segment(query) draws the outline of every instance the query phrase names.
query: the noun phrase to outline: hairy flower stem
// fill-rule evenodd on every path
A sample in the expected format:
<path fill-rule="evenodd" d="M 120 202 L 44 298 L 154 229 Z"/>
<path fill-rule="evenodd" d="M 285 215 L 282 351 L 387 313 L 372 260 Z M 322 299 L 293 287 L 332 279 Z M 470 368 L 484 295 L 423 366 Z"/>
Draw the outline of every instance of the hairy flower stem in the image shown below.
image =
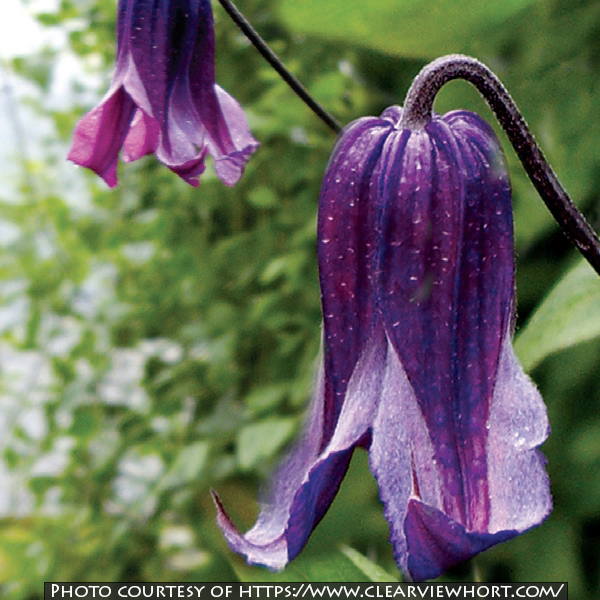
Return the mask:
<path fill-rule="evenodd" d="M 496 116 L 533 184 L 553 216 L 567 237 L 577 248 L 598 274 L 600 274 L 600 239 L 568 195 L 549 164 L 509 93 L 493 72 L 475 58 L 461 55 L 448 55 L 435 60 L 423 68 L 414 80 L 407 94 L 400 128 L 421 129 L 431 120 L 434 100 L 441 87 L 450 80 L 463 79 L 475 86 Z"/>
<path fill-rule="evenodd" d="M 220 3 L 231 18 L 238 27 L 259 52 L 298 96 L 324 123 L 336 133 L 340 132 L 342 128 L 341 124 L 321 105 L 314 99 L 302 84 L 285 66 L 279 58 L 271 49 L 247 20 L 230 0 L 219 0 Z"/>

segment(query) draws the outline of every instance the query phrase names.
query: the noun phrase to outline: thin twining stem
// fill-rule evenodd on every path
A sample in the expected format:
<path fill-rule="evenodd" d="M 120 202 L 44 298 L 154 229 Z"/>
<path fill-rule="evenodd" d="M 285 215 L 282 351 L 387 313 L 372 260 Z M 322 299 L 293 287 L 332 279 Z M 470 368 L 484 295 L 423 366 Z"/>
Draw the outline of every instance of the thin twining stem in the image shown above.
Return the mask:
<path fill-rule="evenodd" d="M 238 27 L 259 52 L 290 87 L 313 112 L 329 127 L 338 134 L 342 128 L 341 124 L 321 105 L 314 99 L 302 84 L 285 66 L 279 58 L 271 49 L 237 8 L 230 0 L 219 0 L 220 3 Z"/>
<path fill-rule="evenodd" d="M 594 269 L 600 276 L 600 239 L 573 202 L 553 171 L 512 98 L 494 73 L 476 59 L 461 55 L 448 55 L 435 60 L 423 68 L 414 80 L 407 94 L 400 126 L 412 129 L 421 129 L 432 119 L 434 99 L 441 87 L 450 80 L 463 79 L 474 85 L 486 101 L 496 116 L 533 184 L 560 227 Z"/>

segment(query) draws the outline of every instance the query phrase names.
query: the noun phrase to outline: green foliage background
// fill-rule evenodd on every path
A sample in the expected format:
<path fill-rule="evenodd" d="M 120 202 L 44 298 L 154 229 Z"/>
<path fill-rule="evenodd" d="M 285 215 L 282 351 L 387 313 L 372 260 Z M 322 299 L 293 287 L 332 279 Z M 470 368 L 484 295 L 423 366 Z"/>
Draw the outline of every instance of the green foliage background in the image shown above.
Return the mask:
<path fill-rule="evenodd" d="M 36 111 L 52 115 L 56 134 L 46 141 L 44 159 L 25 162 L 18 197 L 0 197 L 0 219 L 19 228 L 18 235 L 0 245 L 0 295 L 4 304 L 21 303 L 23 319 L 2 326 L 0 388 L 11 433 L 0 442 L 5 467 L 34 495 L 35 508 L 2 514 L 0 525 L 0 592 L 14 599 L 41 599 L 42 581 L 151 581 L 380 580 L 398 578 L 387 540 L 387 528 L 364 453 L 358 452 L 337 500 L 300 557 L 278 576 L 247 565 L 231 554 L 216 527 L 209 489 L 216 487 L 242 530 L 255 522 L 257 490 L 299 428 L 309 395 L 319 343 L 320 312 L 315 253 L 315 221 L 320 180 L 334 139 L 244 40 L 216 3 L 218 82 L 243 104 L 260 147 L 239 184 L 229 190 L 207 171 L 198 190 L 189 187 L 151 157 L 120 169 L 120 186 L 111 192 L 94 175 L 74 172 L 66 180 L 56 175 L 56 150 L 66 148 L 76 120 L 98 100 L 110 80 L 114 55 L 116 0 L 62 0 L 58 12 L 38 17 L 47 27 L 68 28 L 71 49 L 105 81 L 94 96 L 75 81 L 71 105 L 57 109 L 37 100 Z M 426 61 L 446 52 L 472 53 L 496 71 L 513 95 L 559 176 L 594 226 L 599 230 L 600 132 L 600 2 L 589 0 L 515 0 L 508 2 L 385 0 L 239 0 L 240 8 L 312 93 L 344 123 L 402 101 L 412 77 Z M 506 144 L 513 183 L 517 241 L 519 353 L 547 402 L 553 433 L 545 446 L 556 509 L 540 528 L 478 556 L 476 569 L 483 581 L 568 581 L 572 599 L 598 598 L 600 587 L 600 284 L 559 232 Z M 11 71 L 36 83 L 44 96 L 53 80 L 56 55 L 48 51 L 12 60 Z M 491 113 L 469 85 L 455 81 L 441 91 L 436 109 L 470 108 L 491 119 Z M 6 356 L 39 360 L 39 375 L 23 387 L 12 385 L 19 372 Z M 473 581 L 473 565 L 458 566 L 444 580 Z M 27 426 L 31 418 L 41 422 L 41 434 Z"/>

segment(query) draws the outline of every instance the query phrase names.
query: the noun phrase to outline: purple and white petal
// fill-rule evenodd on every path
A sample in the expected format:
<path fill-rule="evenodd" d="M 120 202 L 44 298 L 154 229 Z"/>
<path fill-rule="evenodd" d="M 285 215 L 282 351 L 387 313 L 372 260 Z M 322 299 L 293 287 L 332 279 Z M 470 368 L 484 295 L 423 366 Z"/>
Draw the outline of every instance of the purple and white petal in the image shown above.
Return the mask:
<path fill-rule="evenodd" d="M 501 354 L 495 387 L 490 409 L 488 442 L 487 447 L 489 471 L 489 484 L 491 504 L 490 530 L 514 529 L 521 532 L 542 522 L 552 510 L 552 501 L 548 476 L 545 469 L 546 460 L 538 448 L 547 438 L 550 432 L 546 408 L 537 389 L 521 368 L 516 358 L 510 341 L 506 337 Z"/>
<path fill-rule="evenodd" d="M 218 523 L 232 549 L 244 555 L 249 563 L 262 565 L 275 570 L 280 570 L 298 554 L 329 507 L 347 470 L 354 449 L 370 435 L 372 416 L 376 411 L 380 393 L 386 349 L 385 341 L 380 335 L 370 340 L 348 384 L 347 400 L 343 407 L 333 435 L 326 447 L 321 451 L 323 439 L 324 380 L 321 376 L 303 437 L 276 473 L 266 501 L 262 505 L 256 524 L 244 535 L 240 534 L 230 520 L 217 496 Z"/>

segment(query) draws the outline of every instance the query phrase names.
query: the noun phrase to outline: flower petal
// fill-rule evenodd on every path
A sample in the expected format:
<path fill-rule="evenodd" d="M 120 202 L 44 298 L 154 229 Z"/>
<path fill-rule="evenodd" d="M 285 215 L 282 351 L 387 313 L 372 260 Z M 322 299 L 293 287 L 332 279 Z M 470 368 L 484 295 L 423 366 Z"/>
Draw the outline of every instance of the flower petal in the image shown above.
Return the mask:
<path fill-rule="evenodd" d="M 132 162 L 146 155 L 154 153 L 158 144 L 160 133 L 160 128 L 156 120 L 148 116 L 141 109 L 137 109 L 128 133 L 125 139 L 123 147 L 123 160 L 126 162 Z"/>
<path fill-rule="evenodd" d="M 414 499 L 409 502 L 405 526 L 405 533 L 408 543 L 407 570 L 412 580 L 419 581 L 436 578 L 451 566 L 468 559 L 498 543 L 506 541 L 517 535 L 519 531 L 502 531 L 495 533 L 468 532 L 464 526 L 450 518 L 442 512 Z"/>
<path fill-rule="evenodd" d="M 259 564 L 274 569 L 281 569 L 300 552 L 314 528 L 324 515 L 336 494 L 348 467 L 354 448 L 369 436 L 372 416 L 377 409 L 385 361 L 386 345 L 380 335 L 370 341 L 351 378 L 348 388 L 348 394 L 333 436 L 326 448 L 321 453 L 324 398 L 324 383 L 321 377 L 304 436 L 275 475 L 268 501 L 264 504 L 255 526 L 244 535 L 240 534 L 229 519 L 217 496 L 216 501 L 218 512 L 217 521 L 232 549 L 244 555 L 250 564 Z"/>
<path fill-rule="evenodd" d="M 510 190 L 499 144 L 489 126 L 474 114 L 461 111 L 432 119 L 425 129 L 411 132 L 407 141 L 403 131 L 389 137 L 379 165 L 384 206 L 381 219 L 379 300 L 386 330 L 412 385 L 431 437 L 443 482 L 442 510 L 469 529 L 486 530 L 490 512 L 486 465 L 487 422 L 502 342 L 512 321 L 514 289 L 514 271 Z"/>
<path fill-rule="evenodd" d="M 157 158 L 191 185 L 198 186 L 198 177 L 204 170 L 204 158 L 207 151 L 214 157 L 216 174 L 227 185 L 234 185 L 242 175 L 246 162 L 259 145 L 250 133 L 242 110 L 236 101 L 214 83 L 214 31 L 211 3 L 204 0 L 172 0 L 166 3 L 155 3 L 152 12 L 152 27 L 142 35 L 133 35 L 130 43 L 132 56 L 149 104 L 149 114 L 161 124 L 161 135 Z M 137 1 L 134 13 L 141 18 L 149 10 L 141 4 L 137 8 Z M 142 27 L 148 28 L 147 18 Z M 141 107 L 145 98 L 139 97 Z"/>
<path fill-rule="evenodd" d="M 119 150 L 123 144 L 136 109 L 135 105 L 124 89 L 119 87 L 98 106 L 84 116 L 77 125 L 74 134 L 73 143 L 67 158 L 80 166 L 88 167 L 105 180 L 110 187 L 117 186 L 117 166 Z"/>
<path fill-rule="evenodd" d="M 237 101 L 220 87 L 216 85 L 215 90 L 219 105 L 219 114 L 211 115 L 203 114 L 203 121 L 206 125 L 208 135 L 207 139 L 208 149 L 215 162 L 215 170 L 217 175 L 224 184 L 232 186 L 239 180 L 250 157 L 256 150 L 259 144 L 250 133 L 242 108 Z"/>
<path fill-rule="evenodd" d="M 552 501 L 548 476 L 545 469 L 546 459 L 537 448 L 547 439 L 550 432 L 546 408 L 539 392 L 523 371 L 516 358 L 510 341 L 506 337 L 500 359 L 496 383 L 490 409 L 488 443 L 488 472 L 491 507 L 490 530 L 513 529 L 521 532 L 542 522 L 552 510 Z"/>
<path fill-rule="evenodd" d="M 436 463 L 435 450 L 432 444 L 427 426 L 413 389 L 391 343 L 388 339 L 388 348 L 380 402 L 374 419 L 371 445 L 369 449 L 370 465 L 379 487 L 381 501 L 384 505 L 384 514 L 390 526 L 390 540 L 393 544 L 395 559 L 400 569 L 407 573 L 408 554 L 406 534 L 404 528 L 410 498 L 419 498 L 433 506 L 441 506 L 441 481 Z"/>
<path fill-rule="evenodd" d="M 324 325 L 325 395 L 324 419 L 325 441 L 329 440 L 345 399 L 347 385 L 364 348 L 372 333 L 375 315 L 373 265 L 378 240 L 376 190 L 371 177 L 373 168 L 381 153 L 385 140 L 393 129 L 391 122 L 373 118 L 364 118 L 354 122 L 342 132 L 329 160 L 321 190 L 318 220 L 318 255 Z"/>
<path fill-rule="evenodd" d="M 538 392 L 516 362 L 510 341 L 505 338 L 500 360 L 500 367 L 491 405 L 490 430 L 487 447 L 491 514 L 488 528 L 479 530 L 468 528 L 442 511 L 443 475 L 440 462 L 436 458 L 428 427 L 408 378 L 393 347 L 389 346 L 380 404 L 374 421 L 371 446 L 369 450 L 371 468 L 377 480 L 397 564 L 402 571 L 416 581 L 438 577 L 448 568 L 496 544 L 510 539 L 543 521 L 551 511 L 551 499 L 543 457 L 537 448 L 546 438 L 548 431 L 544 405 Z"/>
<path fill-rule="evenodd" d="M 393 133 L 387 138 L 373 177 L 379 177 L 383 205 L 380 224 L 377 302 L 391 344 L 379 411 L 375 420 L 370 452 L 372 468 L 379 485 L 398 566 L 415 579 L 437 577 L 449 566 L 540 523 L 550 511 L 550 494 L 541 454 L 535 449 L 548 435 L 544 403 L 515 360 L 510 342 L 514 297 L 514 269 L 510 191 L 501 149 L 490 127 L 473 114 L 458 111 L 433 119 L 424 130 Z"/>

